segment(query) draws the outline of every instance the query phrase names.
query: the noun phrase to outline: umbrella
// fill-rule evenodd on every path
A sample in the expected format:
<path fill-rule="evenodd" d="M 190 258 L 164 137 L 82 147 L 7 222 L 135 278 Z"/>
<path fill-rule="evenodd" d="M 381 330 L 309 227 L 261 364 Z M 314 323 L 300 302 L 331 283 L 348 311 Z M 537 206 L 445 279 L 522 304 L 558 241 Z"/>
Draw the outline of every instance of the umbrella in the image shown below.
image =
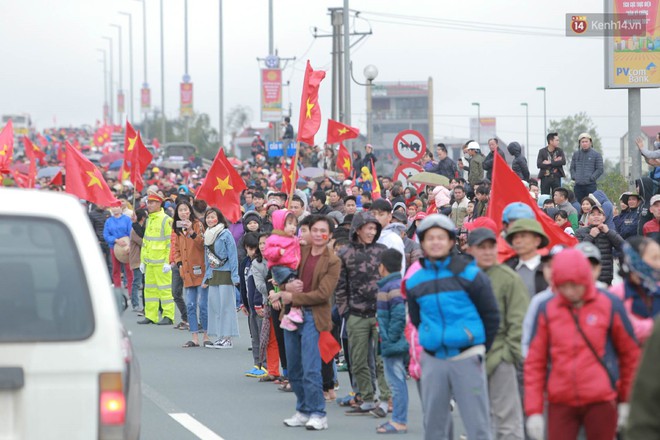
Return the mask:
<path fill-rule="evenodd" d="M 27 163 L 14 163 L 11 167 L 11 169 L 18 171 L 20 173 L 24 174 L 28 174 L 29 172 L 29 164 Z"/>
<path fill-rule="evenodd" d="M 61 167 L 55 166 L 50 166 L 52 167 L 47 167 L 43 168 L 38 171 L 37 176 L 38 179 L 45 178 L 51 178 L 55 176 L 61 169 Z"/>
<path fill-rule="evenodd" d="M 312 178 L 323 177 L 325 174 L 325 170 L 321 168 L 317 167 L 306 167 L 308 168 L 304 168 L 299 171 L 299 176 L 307 177 L 308 178 Z"/>
<path fill-rule="evenodd" d="M 415 183 L 424 184 L 434 186 L 445 186 L 449 185 L 449 179 L 446 177 L 435 173 L 429 172 L 422 172 L 408 178 L 408 182 Z"/>
<path fill-rule="evenodd" d="M 123 158 L 123 154 L 119 152 L 112 152 L 102 156 L 99 160 L 100 164 L 106 165 Z"/>
<path fill-rule="evenodd" d="M 230 157 L 229 159 L 228 157 L 228 162 L 234 167 L 240 167 L 243 165 L 242 161 L 235 157 Z"/>
<path fill-rule="evenodd" d="M 123 163 L 123 159 L 117 159 L 110 164 L 109 169 L 110 170 L 119 170 L 121 167 Z"/>

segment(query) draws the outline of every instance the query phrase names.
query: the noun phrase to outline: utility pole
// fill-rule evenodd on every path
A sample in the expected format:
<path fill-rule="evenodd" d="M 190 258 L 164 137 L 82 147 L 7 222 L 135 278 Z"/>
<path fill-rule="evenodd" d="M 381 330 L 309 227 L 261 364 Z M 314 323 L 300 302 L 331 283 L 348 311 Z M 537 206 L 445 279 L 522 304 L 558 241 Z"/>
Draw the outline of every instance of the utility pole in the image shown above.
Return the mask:
<path fill-rule="evenodd" d="M 122 47 L 122 29 L 120 25 L 114 24 L 110 25 L 118 29 L 119 43 L 119 87 L 118 96 L 123 94 L 123 80 Z M 123 124 L 123 113 L 122 109 L 118 107 L 118 112 L 119 120 L 120 124 Z M 125 105 L 125 99 L 124 101 L 124 107 Z"/>
<path fill-rule="evenodd" d="M 188 66 L 189 68 L 188 47 L 188 0 L 184 0 L 184 71 L 183 82 L 187 84 L 190 80 Z M 190 118 L 187 114 L 184 115 L 185 125 L 185 141 L 189 143 L 189 128 Z"/>
<path fill-rule="evenodd" d="M 113 41 L 112 37 L 104 36 L 103 39 L 109 40 L 110 56 L 110 79 L 109 90 L 110 94 L 109 105 L 109 117 L 111 125 L 114 125 L 114 96 L 113 73 Z"/>
<path fill-rule="evenodd" d="M 166 143 L 166 122 L 167 124 L 165 113 L 165 91 L 164 68 L 164 31 L 163 8 L 163 0 L 160 0 L 160 38 L 161 60 L 161 113 L 162 117 L 161 138 L 160 142 L 163 144 Z"/>
<path fill-rule="evenodd" d="M 125 12 L 119 12 L 123 15 L 128 16 L 129 22 L 129 64 L 130 82 L 129 80 L 130 88 L 129 92 L 130 100 L 130 121 L 134 123 L 134 106 L 133 83 L 133 51 L 132 28 L 132 14 Z"/>
<path fill-rule="evenodd" d="M 219 133 L 219 148 L 223 148 L 224 140 L 224 114 L 223 91 L 223 6 L 222 4 L 223 0 L 219 0 Z"/>
<path fill-rule="evenodd" d="M 108 108 L 108 86 L 107 73 L 108 75 L 107 68 L 107 55 L 105 49 L 96 49 L 103 54 L 103 71 L 104 93 L 104 115 L 103 113 L 104 119 L 104 126 L 107 122 L 106 120 L 108 116 L 107 114 Z"/>
<path fill-rule="evenodd" d="M 343 53 L 344 57 L 343 61 L 344 63 L 343 67 L 344 79 L 344 117 L 342 122 L 347 125 L 351 125 L 351 98 L 350 87 L 351 83 L 350 60 L 350 38 L 349 15 L 349 0 L 343 0 L 343 9 L 342 13 L 343 17 Z"/>
<path fill-rule="evenodd" d="M 641 178 L 641 155 L 639 149 L 635 147 L 635 140 L 641 133 L 641 89 L 637 88 L 628 88 L 628 153 L 631 157 L 630 180 L 629 184 L 634 189 L 634 180 Z"/>

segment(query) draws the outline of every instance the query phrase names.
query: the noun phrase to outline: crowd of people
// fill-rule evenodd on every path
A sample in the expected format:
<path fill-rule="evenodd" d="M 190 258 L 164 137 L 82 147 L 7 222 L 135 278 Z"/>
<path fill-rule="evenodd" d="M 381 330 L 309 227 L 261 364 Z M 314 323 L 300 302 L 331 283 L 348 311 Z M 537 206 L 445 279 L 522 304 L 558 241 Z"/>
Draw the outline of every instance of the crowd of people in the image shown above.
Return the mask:
<path fill-rule="evenodd" d="M 352 176 L 325 177 L 287 194 L 278 189 L 276 169 L 244 163 L 237 166 L 248 188 L 241 194 L 242 220 L 231 224 L 220 209 L 193 197 L 205 170 L 168 171 L 153 167 L 147 172 L 145 194 L 135 194 L 121 182 L 108 180 L 123 205 L 112 209 L 90 205 L 89 212 L 115 286 L 129 289 L 133 310 L 143 315 L 138 324 L 174 325 L 176 307 L 182 320 L 175 327 L 188 332 L 183 348 L 231 349 L 239 331 L 238 315 L 247 315 L 252 359 L 245 375 L 295 394 L 295 415 L 284 420 L 285 426 L 327 430 L 326 402 L 343 406 L 347 416 L 365 415 L 384 420 L 375 428 L 378 434 L 406 433 L 408 429 L 408 378 L 413 380 L 422 403 L 425 439 L 453 438 L 452 408 L 458 406 L 469 439 L 574 439 L 582 428 L 588 439 L 611 439 L 627 425 L 626 439 L 644 439 L 657 437 L 659 377 L 654 368 L 660 355 L 660 328 L 652 324 L 660 309 L 660 195 L 654 195 L 654 177 L 638 179 L 636 189 L 613 201 L 597 186 L 603 162 L 587 133 L 580 135 L 570 166 L 571 186 L 564 171 L 567 162 L 556 132 L 549 135 L 537 158 L 538 179 L 532 179 L 519 143 L 507 145 L 513 168 L 543 212 L 578 243 L 575 247 L 554 246 L 531 205 L 513 202 L 504 209 L 500 226 L 488 215 L 495 155 L 505 156 L 496 139 L 490 139 L 486 157 L 476 141 L 465 142 L 464 155 L 455 163 L 442 143 L 422 158 L 423 169 L 447 177 L 448 184 L 415 189 L 383 176 L 375 183 L 373 147 L 366 146 L 366 161 L 355 151 Z M 332 147 L 321 152 L 311 148 L 302 155 L 316 158 L 315 165 L 335 173 Z M 348 370 L 350 394 L 337 397 L 338 371 Z"/>

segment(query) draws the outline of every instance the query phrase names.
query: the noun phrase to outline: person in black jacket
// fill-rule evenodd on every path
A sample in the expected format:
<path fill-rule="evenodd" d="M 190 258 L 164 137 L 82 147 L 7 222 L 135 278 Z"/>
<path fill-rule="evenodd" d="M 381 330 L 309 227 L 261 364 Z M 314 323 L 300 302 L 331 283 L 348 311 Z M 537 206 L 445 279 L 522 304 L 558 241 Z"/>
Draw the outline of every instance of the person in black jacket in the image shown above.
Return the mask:
<path fill-rule="evenodd" d="M 486 173 L 486 178 L 492 182 L 492 177 L 494 162 L 494 155 L 496 151 L 505 161 L 507 160 L 503 151 L 499 146 L 499 142 L 497 138 L 492 138 L 488 140 L 488 144 L 490 151 L 486 157 L 483 162 L 483 168 Z"/>
<path fill-rule="evenodd" d="M 609 228 L 605 222 L 605 214 L 601 206 L 597 205 L 592 207 L 589 217 L 589 225 L 578 229 L 576 232 L 576 238 L 581 242 L 590 242 L 596 245 L 601 253 L 601 261 L 602 269 L 598 281 L 611 285 L 614 273 L 613 258 L 613 249 L 621 253 L 624 240 L 615 230 Z"/>
<path fill-rule="evenodd" d="M 529 181 L 530 174 L 526 158 L 522 154 L 522 149 L 521 145 L 517 142 L 512 142 L 506 147 L 509 153 L 515 157 L 511 165 L 512 169 L 522 180 Z"/>
<path fill-rule="evenodd" d="M 446 177 L 451 180 L 458 177 L 458 171 L 456 163 L 452 159 L 448 157 L 448 153 L 445 144 L 441 143 L 436 145 L 436 150 L 438 157 L 438 161 L 435 167 L 434 167 L 429 171 Z"/>
<path fill-rule="evenodd" d="M 563 167 L 566 163 L 566 158 L 564 152 L 559 146 L 559 138 L 558 133 L 554 132 L 547 135 L 547 139 L 548 145 L 540 150 L 537 157 L 537 168 L 540 170 L 539 177 L 541 181 L 541 194 L 553 194 L 554 189 L 561 186 L 561 178 L 566 176 Z"/>
<path fill-rule="evenodd" d="M 365 147 L 366 153 L 363 159 L 362 160 L 362 166 L 364 166 L 368 167 L 373 176 L 373 166 L 374 168 L 377 161 L 377 157 L 374 155 L 373 150 L 374 150 L 372 145 L 368 143 Z"/>
<path fill-rule="evenodd" d="M 88 214 L 90 220 L 107 264 L 109 273 L 112 273 L 112 265 L 110 251 L 109 247 L 104 238 L 103 232 L 104 230 L 106 220 L 110 217 L 110 213 L 108 210 L 94 204 L 90 204 Z"/>

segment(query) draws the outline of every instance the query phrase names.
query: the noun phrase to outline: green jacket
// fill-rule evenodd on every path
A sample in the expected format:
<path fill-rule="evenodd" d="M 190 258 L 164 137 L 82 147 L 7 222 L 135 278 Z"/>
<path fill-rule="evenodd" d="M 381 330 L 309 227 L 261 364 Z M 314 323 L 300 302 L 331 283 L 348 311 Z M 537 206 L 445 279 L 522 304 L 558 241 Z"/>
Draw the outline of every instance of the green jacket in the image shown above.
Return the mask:
<path fill-rule="evenodd" d="M 645 343 L 645 348 L 642 359 L 639 365 L 630 403 L 630 414 L 625 439 L 630 440 L 643 440 L 659 438 L 660 428 L 660 388 L 660 374 L 658 374 L 658 365 L 660 365 L 660 318 L 655 320 L 653 333 Z"/>
<path fill-rule="evenodd" d="M 477 154 L 471 158 L 470 161 L 468 173 L 468 180 L 469 184 L 473 187 L 480 181 L 484 179 L 484 173 L 483 164 L 485 157 L 481 154 Z"/>
<path fill-rule="evenodd" d="M 502 264 L 497 264 L 487 269 L 486 273 L 491 281 L 492 289 L 495 295 L 500 313 L 500 323 L 496 337 L 486 357 L 487 374 L 490 375 L 501 362 L 516 364 L 522 362 L 521 342 L 522 332 L 522 325 L 529 303 L 529 295 L 526 287 L 520 276 L 507 266 Z"/>

